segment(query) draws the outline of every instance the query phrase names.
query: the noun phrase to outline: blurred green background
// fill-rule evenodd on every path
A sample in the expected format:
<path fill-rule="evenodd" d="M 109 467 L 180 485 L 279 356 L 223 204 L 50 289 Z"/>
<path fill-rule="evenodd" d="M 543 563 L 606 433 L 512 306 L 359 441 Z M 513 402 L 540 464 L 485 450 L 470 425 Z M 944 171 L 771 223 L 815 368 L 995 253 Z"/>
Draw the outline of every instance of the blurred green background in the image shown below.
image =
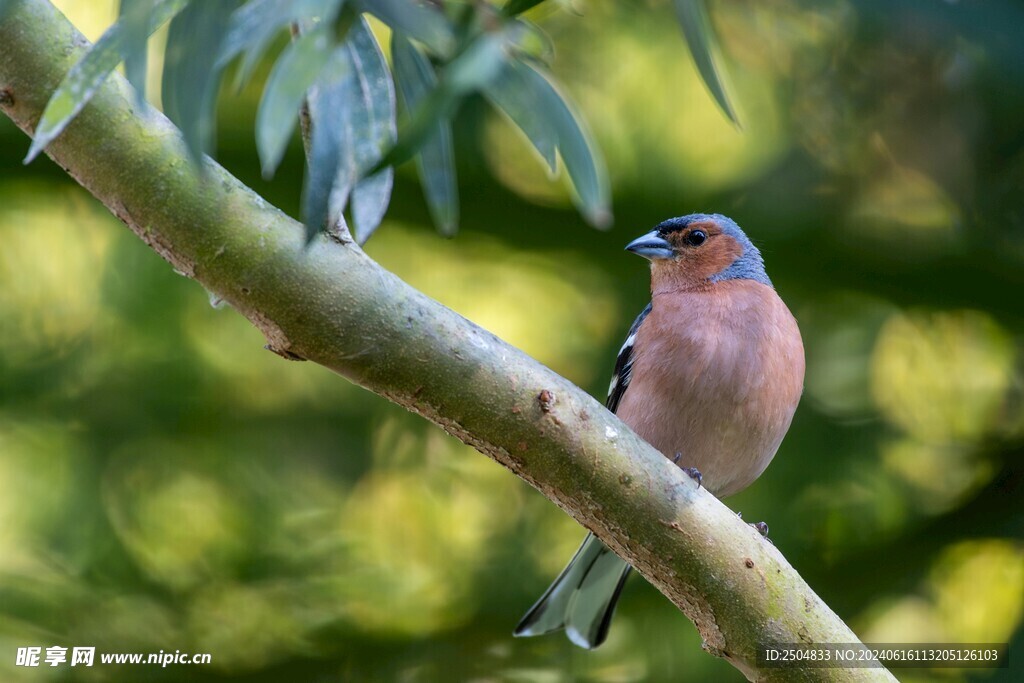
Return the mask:
<path fill-rule="evenodd" d="M 1010 2 L 739 1 L 710 3 L 744 129 L 736 131 L 719 112 L 693 69 L 667 2 L 554 4 L 531 13 L 558 46 L 553 69 L 577 102 L 605 154 L 614 188 L 614 229 L 594 232 L 577 217 L 561 180 L 552 181 L 516 131 L 479 101 L 467 103 L 457 125 L 463 220 L 460 236 L 448 241 L 433 234 L 411 164 L 399 172 L 389 217 L 366 250 L 403 278 L 602 398 L 621 337 L 648 298 L 645 263 L 621 251 L 625 243 L 666 217 L 698 211 L 722 212 L 736 219 L 761 247 L 776 286 L 801 323 L 808 355 L 806 391 L 791 432 L 763 478 L 727 503 L 750 521 L 767 520 L 774 541 L 812 586 L 867 641 L 1011 641 L 1011 670 L 898 671 L 904 681 L 1024 681 L 1024 124 L 1024 8 Z M 495 681 L 740 681 L 739 672 L 702 652 L 695 628 L 663 597 L 638 577 L 629 582 L 606 646 L 584 653 L 561 636 L 513 641 L 510 630 L 574 550 L 583 532 L 549 502 L 502 468 L 419 419 L 310 363 L 289 363 L 263 350 L 261 335 L 230 309 L 216 309 L 199 285 L 179 276 L 47 159 L 21 167 L 29 140 L 4 118 L 0 122 L 0 680 Z M 303 161 L 297 139 L 273 182 L 260 179 L 252 130 L 259 89 L 222 99 L 217 158 L 269 200 L 296 216 Z M 95 646 L 103 652 L 210 651 L 211 666 L 15 668 L 15 650 L 28 645 Z M 112 0 L 64 0 L 56 4 L 93 40 L 114 20 Z M 149 64 L 157 102 L 160 61 L 155 47 Z"/>

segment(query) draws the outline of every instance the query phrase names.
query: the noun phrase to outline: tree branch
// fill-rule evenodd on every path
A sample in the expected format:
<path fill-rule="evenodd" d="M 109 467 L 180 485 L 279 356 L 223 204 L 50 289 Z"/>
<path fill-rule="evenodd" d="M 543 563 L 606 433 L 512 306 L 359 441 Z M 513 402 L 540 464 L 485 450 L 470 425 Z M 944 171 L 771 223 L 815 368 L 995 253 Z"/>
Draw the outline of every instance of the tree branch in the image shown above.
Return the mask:
<path fill-rule="evenodd" d="M 436 423 L 525 479 L 624 557 L 695 622 L 710 653 L 726 658 L 752 680 L 894 680 L 885 669 L 757 669 L 757 648 L 768 643 L 858 642 L 853 633 L 812 591 L 775 548 L 584 392 L 496 337 L 415 290 L 368 258 L 356 245 L 321 237 L 305 248 L 303 227 L 270 205 L 210 160 L 197 175 L 176 128 L 151 108 L 139 111 L 124 79 L 115 74 L 46 152 L 176 269 L 223 298 L 264 332 L 270 348 L 283 356 L 312 360 Z M 51 92 L 89 44 L 46 0 L 15 0 L 0 24 L 0 108 L 30 136 Z"/>

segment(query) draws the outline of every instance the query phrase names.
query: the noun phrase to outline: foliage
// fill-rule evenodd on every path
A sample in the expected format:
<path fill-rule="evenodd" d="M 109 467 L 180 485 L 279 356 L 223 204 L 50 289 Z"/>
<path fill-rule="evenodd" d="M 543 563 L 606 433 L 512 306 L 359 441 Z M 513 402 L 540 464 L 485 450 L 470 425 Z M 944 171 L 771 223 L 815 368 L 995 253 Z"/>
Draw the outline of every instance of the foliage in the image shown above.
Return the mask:
<path fill-rule="evenodd" d="M 234 83 L 243 85 L 277 33 L 293 26 L 298 39 L 278 57 L 258 111 L 256 137 L 265 176 L 275 173 L 308 91 L 312 130 L 302 212 L 309 235 L 340 222 L 351 196 L 355 238 L 363 244 L 378 226 L 390 202 L 393 166 L 415 156 L 427 200 L 439 231 L 451 235 L 457 226 L 454 160 L 446 127 L 465 98 L 481 90 L 521 128 L 555 172 L 555 148 L 559 151 L 573 183 L 581 212 L 593 225 L 606 226 L 611 220 L 606 174 L 594 144 L 558 87 L 540 71 L 543 55 L 536 52 L 538 28 L 518 16 L 540 2 L 510 2 L 502 11 L 484 3 L 429 6 L 408 0 L 249 0 L 240 6 L 237 0 L 124 0 L 119 19 L 73 69 L 50 101 L 28 154 L 30 161 L 72 120 L 118 63 L 124 60 L 128 76 L 144 100 L 146 44 L 150 34 L 170 19 L 162 88 L 165 113 L 180 127 L 193 157 L 212 150 L 215 99 L 221 72 L 237 57 L 243 59 Z M 406 85 L 409 121 L 394 141 L 395 110 L 392 77 L 364 20 L 356 18 L 363 11 L 421 43 L 438 64 L 439 78 L 427 72 L 416 47 L 400 43 L 403 59 L 396 64 Z M 702 0 L 676 0 L 677 11 L 696 63 L 722 109 L 736 121 L 711 56 L 712 43 Z M 211 68 L 207 55 L 219 55 Z"/>

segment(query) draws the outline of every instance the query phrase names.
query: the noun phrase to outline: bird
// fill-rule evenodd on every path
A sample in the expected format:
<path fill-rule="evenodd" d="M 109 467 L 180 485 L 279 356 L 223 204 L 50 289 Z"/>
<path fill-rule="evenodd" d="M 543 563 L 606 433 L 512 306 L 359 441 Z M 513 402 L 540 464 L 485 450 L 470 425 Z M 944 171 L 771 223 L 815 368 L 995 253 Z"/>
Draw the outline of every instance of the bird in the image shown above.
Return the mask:
<path fill-rule="evenodd" d="M 802 393 L 805 367 L 803 343 L 796 319 L 777 293 L 766 272 L 760 251 L 734 221 L 720 214 L 694 214 L 665 220 L 626 246 L 626 250 L 650 260 L 652 300 L 635 319 L 618 354 L 605 406 L 711 493 L 721 498 L 740 492 L 758 478 L 772 460 L 790 426 Z M 591 533 L 553 583 L 513 630 L 516 637 L 537 636 L 563 629 L 573 644 L 593 650 L 606 640 L 615 608 L 631 567 Z"/>

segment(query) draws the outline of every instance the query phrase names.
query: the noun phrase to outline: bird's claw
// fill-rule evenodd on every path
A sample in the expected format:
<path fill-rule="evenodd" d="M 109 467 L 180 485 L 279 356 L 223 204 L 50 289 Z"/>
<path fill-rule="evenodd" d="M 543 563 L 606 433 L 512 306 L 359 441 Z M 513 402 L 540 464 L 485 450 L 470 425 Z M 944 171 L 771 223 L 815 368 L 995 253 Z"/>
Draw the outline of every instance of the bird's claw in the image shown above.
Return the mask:
<path fill-rule="evenodd" d="M 695 467 L 683 467 L 682 470 L 694 480 L 697 481 L 698 489 L 701 487 L 703 478 L 701 472 Z M 678 452 L 673 456 L 672 462 L 677 465 L 682 457 L 682 452 Z"/>
<path fill-rule="evenodd" d="M 762 521 L 761 522 L 750 524 L 764 539 L 768 540 L 769 528 L 766 522 Z"/>
<path fill-rule="evenodd" d="M 694 480 L 695 480 L 698 486 L 698 489 L 701 488 L 702 482 L 702 474 L 697 468 L 693 467 L 687 467 L 682 470 L 688 475 Z"/>

